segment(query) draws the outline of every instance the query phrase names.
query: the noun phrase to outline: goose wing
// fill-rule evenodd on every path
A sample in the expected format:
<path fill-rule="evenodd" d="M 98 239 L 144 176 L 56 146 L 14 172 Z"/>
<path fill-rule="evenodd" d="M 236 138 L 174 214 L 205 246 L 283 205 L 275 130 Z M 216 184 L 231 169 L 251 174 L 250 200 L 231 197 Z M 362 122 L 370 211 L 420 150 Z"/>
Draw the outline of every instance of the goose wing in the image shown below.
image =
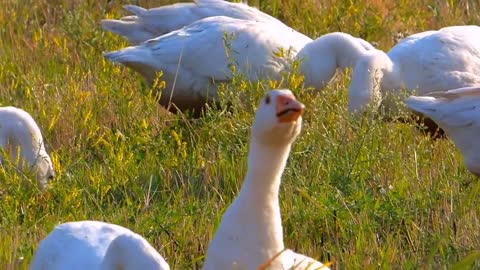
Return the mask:
<path fill-rule="evenodd" d="M 455 127 L 463 127 L 480 124 L 480 87 L 466 87 L 447 91 L 434 92 L 424 96 L 411 96 L 406 101 L 407 106 L 414 110 L 430 117 L 442 126 Z"/>
<path fill-rule="evenodd" d="M 403 40 L 395 46 L 387 54 L 396 66 L 396 74 L 401 77 L 402 85 L 396 85 L 396 87 L 405 87 L 408 89 L 417 89 L 417 93 L 421 95 L 433 91 L 442 91 L 480 84 L 480 43 L 480 27 L 474 26 L 453 26 L 434 31 L 429 31 L 413 35 Z"/>
<path fill-rule="evenodd" d="M 216 16 L 225 16 L 240 19 L 258 21 L 268 21 L 277 23 L 283 25 L 279 20 L 250 6 L 240 3 L 232 3 L 221 0 L 198 0 L 193 3 L 180 3 L 148 9 L 133 5 L 126 5 L 123 7 L 134 15 L 124 17 L 119 20 L 111 19 L 102 20 L 101 24 L 104 29 L 123 36 L 127 38 L 132 44 L 138 44 L 145 41 L 181 28 L 204 18 Z"/>
<path fill-rule="evenodd" d="M 83 221 L 79 222 L 72 222 L 60 224 L 45 238 L 41 241 L 39 246 L 36 251 L 29 270 L 43 270 L 47 269 L 52 270 L 70 269 L 74 270 L 89 269 L 98 269 L 101 262 L 110 243 L 114 238 L 123 233 L 131 233 L 130 231 L 122 227 L 114 225 L 107 225 L 106 223 L 93 221 Z"/>
<path fill-rule="evenodd" d="M 194 77 L 199 77 L 222 81 L 231 79 L 230 63 L 239 68 L 241 73 L 247 75 L 249 79 L 254 80 L 267 74 L 278 74 L 284 64 L 281 60 L 272 58 L 273 53 L 280 48 L 292 49 L 293 56 L 307 43 L 312 40 L 297 32 L 277 28 L 269 22 L 258 22 L 234 19 L 228 17 L 220 16 L 218 17 L 211 17 L 198 21 L 187 27 L 145 42 L 139 45 L 104 54 L 107 58 L 113 61 L 126 64 L 137 70 L 139 65 L 147 66 L 157 71 L 162 70 L 167 73 L 185 72 Z"/>

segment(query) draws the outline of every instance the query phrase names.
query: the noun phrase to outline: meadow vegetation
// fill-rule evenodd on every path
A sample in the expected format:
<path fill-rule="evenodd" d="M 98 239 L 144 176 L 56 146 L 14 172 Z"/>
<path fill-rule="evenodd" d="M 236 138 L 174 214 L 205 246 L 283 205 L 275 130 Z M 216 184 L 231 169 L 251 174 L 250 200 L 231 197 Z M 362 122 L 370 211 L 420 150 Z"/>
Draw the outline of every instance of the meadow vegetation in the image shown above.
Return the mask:
<path fill-rule="evenodd" d="M 116 223 L 131 229 L 147 238 L 174 269 L 200 269 L 207 247 L 223 212 L 238 192 L 246 170 L 249 132 L 258 98 L 275 82 L 250 83 L 237 79 L 222 89 L 222 101 L 233 105 L 227 110 L 209 110 L 203 118 L 192 120 L 186 115 L 170 115 L 158 106 L 156 92 L 146 85 L 137 73 L 102 59 L 102 51 L 117 49 L 128 45 L 123 39 L 100 30 L 99 22 L 103 17 L 117 18 L 125 14 L 120 6 L 131 3 L 152 7 L 175 1 L 4 0 L 0 12 L 0 106 L 15 105 L 31 113 L 41 128 L 58 176 L 44 194 L 37 189 L 33 175 L 18 172 L 6 164 L 0 171 L 0 269 L 26 269 L 39 241 L 60 222 L 91 219 Z M 291 88 L 306 106 L 302 133 L 295 144 L 284 175 L 281 190 L 281 204 L 286 246 L 324 261 L 332 261 L 334 269 L 459 269 L 480 268 L 480 181 L 465 169 L 460 153 L 449 140 L 434 140 L 422 134 L 413 123 L 385 122 L 379 116 L 354 119 L 346 113 L 346 100 L 349 77 L 348 72 L 339 75 L 321 94 L 316 95 L 301 86 L 301 76 L 287 76 L 283 85 Z M 352 1 L 348 0 L 258 0 L 250 3 L 312 37 L 335 31 L 344 31 L 363 38 L 386 50 L 392 46 L 397 36 L 458 24 L 480 24 L 480 8 L 477 1 L 393 0 Z M 245 95 L 240 103 L 239 94 Z"/>

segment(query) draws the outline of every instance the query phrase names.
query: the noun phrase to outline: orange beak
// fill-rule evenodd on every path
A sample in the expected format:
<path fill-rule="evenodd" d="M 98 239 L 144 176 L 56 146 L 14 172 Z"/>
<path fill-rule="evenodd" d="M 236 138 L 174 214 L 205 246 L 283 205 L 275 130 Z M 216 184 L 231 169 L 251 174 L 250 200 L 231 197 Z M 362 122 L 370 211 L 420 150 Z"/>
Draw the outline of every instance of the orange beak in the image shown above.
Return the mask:
<path fill-rule="evenodd" d="M 296 100 L 294 96 L 279 95 L 277 96 L 276 111 L 276 115 L 279 121 L 284 123 L 293 122 L 297 120 L 302 114 L 304 109 L 304 105 Z"/>

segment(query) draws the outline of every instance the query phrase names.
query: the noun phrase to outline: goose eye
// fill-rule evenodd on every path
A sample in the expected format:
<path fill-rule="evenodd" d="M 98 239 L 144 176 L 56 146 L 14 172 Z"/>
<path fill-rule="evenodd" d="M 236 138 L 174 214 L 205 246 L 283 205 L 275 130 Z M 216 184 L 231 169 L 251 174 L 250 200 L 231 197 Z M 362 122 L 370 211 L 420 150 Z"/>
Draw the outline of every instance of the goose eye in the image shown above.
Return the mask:
<path fill-rule="evenodd" d="M 266 105 L 270 104 L 270 97 L 268 94 L 265 98 L 265 104 L 268 104 Z"/>

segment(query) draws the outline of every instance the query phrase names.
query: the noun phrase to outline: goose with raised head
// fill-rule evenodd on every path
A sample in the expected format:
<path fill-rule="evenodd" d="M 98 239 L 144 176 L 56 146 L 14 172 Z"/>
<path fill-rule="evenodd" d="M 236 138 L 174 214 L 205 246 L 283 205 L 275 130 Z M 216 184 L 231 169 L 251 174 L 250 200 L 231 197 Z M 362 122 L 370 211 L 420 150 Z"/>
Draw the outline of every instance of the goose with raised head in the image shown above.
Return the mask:
<path fill-rule="evenodd" d="M 233 3 L 222 0 L 197 0 L 192 3 L 179 3 L 148 9 L 133 5 L 126 5 L 123 7 L 134 15 L 124 17 L 119 20 L 111 19 L 105 19 L 101 21 L 102 28 L 111 32 L 118 34 L 127 38 L 131 44 L 138 44 L 181 28 L 204 18 L 218 16 L 225 16 L 238 19 L 257 21 L 266 21 L 274 23 L 278 23 L 279 26 L 284 24 L 275 18 L 243 3 Z"/>
<path fill-rule="evenodd" d="M 337 68 L 343 69 L 353 65 L 356 59 L 374 48 L 367 42 L 344 33 L 332 33 L 319 37 L 314 41 L 290 28 L 278 27 L 276 23 L 242 20 L 221 16 L 206 18 L 186 27 L 138 45 L 103 54 L 110 61 L 121 63 L 137 71 L 150 83 L 154 82 L 157 71 L 162 71 L 166 86 L 161 95 L 160 104 L 174 112 L 178 109 L 199 111 L 208 99 L 214 101 L 217 97 L 217 82 L 229 82 L 233 78 L 231 66 L 235 65 L 235 71 L 243 75 L 250 81 L 266 79 L 280 80 L 282 72 L 290 70 L 292 60 L 297 58 L 300 63 L 299 72 L 305 75 L 305 86 L 322 89 L 335 75 Z M 176 106 L 170 106 L 172 102 Z"/>
<path fill-rule="evenodd" d="M 379 105 L 385 95 L 397 96 L 399 90 L 405 89 L 409 91 L 415 90 L 418 95 L 434 91 L 441 91 L 480 84 L 480 27 L 471 25 L 467 26 L 456 26 L 446 27 L 436 31 L 429 31 L 416 34 L 403 39 L 387 53 L 379 50 L 368 51 L 364 56 L 358 59 L 353 72 L 348 94 L 348 108 L 350 112 L 362 113 L 368 104 Z M 388 99 L 384 101 L 386 106 L 395 109 L 392 99 Z"/>
<path fill-rule="evenodd" d="M 268 264 L 264 269 L 290 269 L 298 264 L 307 265 L 312 264 L 313 270 L 324 265 L 304 255 L 289 250 L 284 251 L 282 224 L 279 202 L 279 191 L 282 175 L 293 143 L 300 132 L 304 105 L 297 101 L 290 90 L 272 90 L 261 101 L 256 113 L 251 132 L 248 159 L 248 170 L 239 194 L 225 212 L 211 242 L 210 242 L 203 269 L 208 270 L 231 269 L 257 269 L 281 252 L 279 256 Z M 294 269 L 308 269 L 298 267 Z"/>
<path fill-rule="evenodd" d="M 10 161 L 15 162 L 19 157 L 18 164 L 19 170 L 25 170 L 26 165 L 36 173 L 38 185 L 40 189 L 45 189 L 49 180 L 55 176 L 55 174 L 50 157 L 46 151 L 41 132 L 37 124 L 30 114 L 23 110 L 18 108 L 9 106 L 0 108 L 0 147 L 9 155 Z M 1 164 L 1 156 L 0 161 Z"/>
<path fill-rule="evenodd" d="M 76 222 L 69 222 L 58 225 L 48 236 L 41 241 L 39 246 L 36 251 L 29 269 L 34 270 L 82 270 L 86 269 L 93 270 L 135 270 L 139 269 L 146 270 L 170 270 L 169 266 L 161 255 L 141 236 L 123 227 L 113 224 L 96 221 L 80 221 Z"/>
<path fill-rule="evenodd" d="M 480 133 L 480 86 L 474 87 L 467 87 L 445 91 L 435 92 L 422 96 L 411 96 L 406 101 L 407 106 L 413 110 L 429 117 L 439 125 L 453 141 L 460 150 L 464 157 L 464 162 L 467 168 L 473 173 L 480 177 L 480 146 L 478 143 L 478 137 Z"/>

